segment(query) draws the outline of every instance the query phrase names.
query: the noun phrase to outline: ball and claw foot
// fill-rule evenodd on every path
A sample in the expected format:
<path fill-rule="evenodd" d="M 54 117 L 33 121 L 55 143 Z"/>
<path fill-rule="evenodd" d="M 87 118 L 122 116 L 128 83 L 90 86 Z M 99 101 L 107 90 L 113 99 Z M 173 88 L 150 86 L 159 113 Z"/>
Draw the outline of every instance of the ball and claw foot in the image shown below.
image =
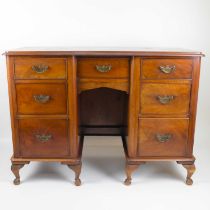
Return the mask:
<path fill-rule="evenodd" d="M 20 185 L 20 178 L 15 178 L 13 182 L 15 186 L 16 185 Z"/>
<path fill-rule="evenodd" d="M 125 185 L 127 186 L 131 185 L 131 180 L 132 179 L 126 178 L 124 182 Z"/>
<path fill-rule="evenodd" d="M 78 177 L 78 179 L 75 179 L 75 186 L 81 186 L 81 181 Z"/>
<path fill-rule="evenodd" d="M 193 180 L 191 178 L 187 178 L 186 181 L 187 186 L 188 185 L 192 185 L 193 184 Z"/>

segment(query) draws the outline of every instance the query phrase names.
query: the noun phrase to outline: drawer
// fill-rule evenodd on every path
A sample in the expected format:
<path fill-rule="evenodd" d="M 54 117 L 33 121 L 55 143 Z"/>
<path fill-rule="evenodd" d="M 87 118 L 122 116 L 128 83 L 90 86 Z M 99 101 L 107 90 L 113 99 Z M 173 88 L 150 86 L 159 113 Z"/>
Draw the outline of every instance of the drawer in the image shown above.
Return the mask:
<path fill-rule="evenodd" d="M 66 84 L 64 83 L 57 84 L 53 83 L 46 84 L 22 83 L 17 83 L 16 86 L 17 104 L 18 114 L 66 114 L 67 112 L 67 95 Z"/>
<path fill-rule="evenodd" d="M 23 157 L 27 157 L 36 158 L 34 157 L 43 158 L 41 157 L 50 158 L 56 158 L 56 157 L 60 158 L 69 155 L 69 151 L 68 126 L 67 120 L 61 119 L 22 119 L 18 121 L 19 130 L 20 154 Z"/>
<path fill-rule="evenodd" d="M 176 83 L 172 84 L 167 84 L 147 83 L 143 83 L 142 86 L 141 93 L 140 106 L 141 114 L 175 114 L 186 115 L 189 113 L 190 97 L 191 84 L 187 83 L 183 84 L 178 84 Z"/>
<path fill-rule="evenodd" d="M 138 148 L 139 156 L 148 156 L 152 157 L 159 156 L 169 156 L 173 157 L 178 156 L 184 156 L 186 152 L 186 149 L 188 137 L 188 133 L 189 119 L 153 119 L 140 119 L 139 128 L 139 141 Z"/>
<path fill-rule="evenodd" d="M 141 65 L 142 73 L 141 71 L 142 77 L 142 79 L 188 79 L 192 78 L 192 70 L 193 64 L 192 59 L 143 59 Z"/>
<path fill-rule="evenodd" d="M 127 58 L 78 58 L 78 64 L 77 62 L 78 68 L 78 76 L 81 78 L 128 78 L 129 76 L 129 59 Z"/>
<path fill-rule="evenodd" d="M 66 77 L 66 59 L 64 58 L 30 58 L 22 57 L 20 58 L 15 58 L 15 78 L 18 79 L 65 79 Z"/>

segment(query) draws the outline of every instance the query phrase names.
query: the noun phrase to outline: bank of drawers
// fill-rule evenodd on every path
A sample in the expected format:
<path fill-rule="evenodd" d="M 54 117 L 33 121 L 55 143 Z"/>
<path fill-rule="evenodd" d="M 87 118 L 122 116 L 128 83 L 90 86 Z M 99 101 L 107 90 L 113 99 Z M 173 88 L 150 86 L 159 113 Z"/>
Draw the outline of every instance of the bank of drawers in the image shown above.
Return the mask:
<path fill-rule="evenodd" d="M 69 134 L 68 125 L 69 121 L 67 119 L 68 110 L 67 99 L 68 95 L 67 88 L 67 66 L 65 58 L 48 58 L 38 57 L 34 58 L 24 57 L 15 57 L 14 74 L 16 93 L 18 126 L 19 142 L 19 152 L 21 157 L 37 158 L 46 158 L 67 157 L 69 154 Z M 64 116 L 63 119 L 56 116 Z"/>
<path fill-rule="evenodd" d="M 185 157 L 188 139 L 189 119 L 189 113 L 191 90 L 192 66 L 192 59 L 174 59 L 164 58 L 158 59 L 149 58 L 147 59 L 142 59 L 141 64 L 141 76 L 140 99 L 140 108 L 138 144 L 138 152 L 139 156 L 167 157 Z"/>
<path fill-rule="evenodd" d="M 69 140 L 68 120 L 57 118 L 57 116 L 67 116 L 69 107 L 67 101 L 68 96 L 67 85 L 67 63 L 65 58 L 55 58 L 37 57 L 33 58 L 25 57 L 15 57 L 14 74 L 16 93 L 18 125 L 20 152 L 21 157 L 44 157 L 46 158 L 65 157 L 69 155 L 68 138 Z M 138 138 L 138 155 L 148 157 L 185 156 L 188 138 L 189 116 L 190 99 L 191 93 L 192 65 L 192 59 L 148 58 L 142 58 L 140 66 L 141 66 L 140 99 Z M 77 57 L 77 73 L 78 79 L 82 81 L 78 84 L 84 89 L 88 89 L 100 87 L 105 87 L 121 89 L 128 92 L 129 88 L 130 58 L 116 57 L 111 58 L 101 57 L 89 58 Z"/>

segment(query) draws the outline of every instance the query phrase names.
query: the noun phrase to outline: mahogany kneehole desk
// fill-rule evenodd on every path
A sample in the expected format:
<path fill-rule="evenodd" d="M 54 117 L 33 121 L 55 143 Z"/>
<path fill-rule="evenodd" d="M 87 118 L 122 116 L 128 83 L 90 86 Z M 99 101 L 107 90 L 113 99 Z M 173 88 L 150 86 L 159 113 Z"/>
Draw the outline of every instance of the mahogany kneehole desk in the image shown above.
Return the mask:
<path fill-rule="evenodd" d="M 117 135 L 122 137 L 126 160 L 126 185 L 131 184 L 131 175 L 140 165 L 150 161 L 176 161 L 187 169 L 186 183 L 190 186 L 193 182 L 191 178 L 195 170 L 193 151 L 194 136 L 199 78 L 201 53 L 185 51 L 136 50 L 130 51 L 117 50 L 105 51 L 92 51 L 67 49 L 63 50 L 25 49 L 6 52 L 7 60 L 11 121 L 14 153 L 12 159 L 12 171 L 15 176 L 14 184 L 20 184 L 19 170 L 31 161 L 51 161 L 64 163 L 75 172 L 75 185 L 80 185 L 81 160 L 84 135 Z"/>

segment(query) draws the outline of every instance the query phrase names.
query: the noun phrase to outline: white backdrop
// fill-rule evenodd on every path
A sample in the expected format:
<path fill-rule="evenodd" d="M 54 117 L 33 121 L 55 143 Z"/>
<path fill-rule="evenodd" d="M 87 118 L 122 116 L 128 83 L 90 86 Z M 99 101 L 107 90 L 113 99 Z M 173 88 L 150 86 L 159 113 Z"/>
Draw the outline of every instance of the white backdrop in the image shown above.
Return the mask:
<path fill-rule="evenodd" d="M 210 86 L 210 61 L 209 57 L 210 53 L 210 0 L 30 0 L 0 0 L 0 53 L 12 48 L 32 46 L 59 46 L 106 47 L 110 46 L 123 47 L 158 47 L 165 48 L 170 47 L 190 49 L 203 52 L 206 56 L 202 61 L 199 97 L 199 102 L 197 119 L 195 153 L 207 155 L 197 158 L 201 160 L 200 167 L 210 167 L 209 164 L 210 139 L 208 134 L 210 130 Z M 4 148 L 9 148 L 11 153 L 11 137 L 9 113 L 6 72 L 5 57 L 1 55 L 0 60 L 0 146 L 0 160 L 2 156 Z M 9 168 L 5 168 L 6 172 L 3 176 L 5 180 L 0 180 L 0 183 L 6 180 L 6 186 L 12 188 L 9 182 L 12 176 L 9 177 L 5 176 L 9 173 Z M 200 179 L 205 183 L 210 183 L 210 175 L 203 172 Z M 204 188 L 198 188 L 199 195 L 195 194 L 195 198 L 203 193 Z M 206 203 L 208 199 L 203 202 L 205 209 L 210 209 L 210 205 Z M 191 202 L 185 204 L 188 208 L 193 199 L 193 195 L 190 194 L 189 200 Z M 4 163 L 8 162 L 8 157 L 3 157 Z M 156 210 L 160 206 L 163 210 L 163 206 L 156 204 Z M 107 203 L 103 200 L 103 204 L 104 210 Z M 200 203 L 195 203 L 193 207 L 198 207 Z M 139 184 L 138 189 L 137 193 L 142 190 Z M 130 196 L 124 193 L 125 198 Z M 208 150 L 203 153 L 203 148 Z M 41 183 L 40 187 L 44 185 L 46 183 Z M 148 183 L 144 183 L 146 189 Z M 134 197 L 134 191 L 130 191 Z M 34 194 L 39 193 L 38 189 Z M 185 196 L 189 196 L 185 191 Z M 33 187 L 33 181 L 30 186 Z M 2 189 L 0 185 L 0 194 Z M 20 192 L 24 193 L 24 189 Z M 204 198 L 207 194 L 203 194 Z M 23 208 L 24 202 L 21 205 Z"/>

